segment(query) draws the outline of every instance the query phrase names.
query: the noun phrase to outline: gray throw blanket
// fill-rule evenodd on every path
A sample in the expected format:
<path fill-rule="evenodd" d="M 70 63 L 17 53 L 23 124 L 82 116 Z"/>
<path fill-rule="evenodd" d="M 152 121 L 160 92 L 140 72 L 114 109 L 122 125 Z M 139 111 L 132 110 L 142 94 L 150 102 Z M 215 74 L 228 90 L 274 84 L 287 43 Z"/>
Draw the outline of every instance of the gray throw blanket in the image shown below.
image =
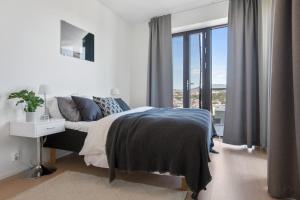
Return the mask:
<path fill-rule="evenodd" d="M 198 194 L 212 180 L 208 166 L 209 158 L 208 150 L 211 142 L 211 131 L 212 127 L 211 116 L 208 111 L 199 109 L 182 109 L 160 108 L 154 108 L 144 112 L 130 114 L 122 116 L 115 120 L 111 126 L 107 137 L 106 146 L 106 150 L 110 171 L 110 181 L 113 181 L 115 177 L 115 169 L 130 171 L 136 171 L 159 172 L 161 173 L 168 172 L 173 175 L 185 176 L 188 185 L 193 193 Z"/>

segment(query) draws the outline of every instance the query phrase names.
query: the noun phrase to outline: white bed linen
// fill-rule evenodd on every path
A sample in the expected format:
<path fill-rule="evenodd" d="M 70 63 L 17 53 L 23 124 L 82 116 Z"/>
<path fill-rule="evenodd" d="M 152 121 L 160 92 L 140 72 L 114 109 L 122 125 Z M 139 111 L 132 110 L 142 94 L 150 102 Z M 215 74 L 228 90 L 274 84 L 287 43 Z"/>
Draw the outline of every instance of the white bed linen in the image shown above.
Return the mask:
<path fill-rule="evenodd" d="M 84 156 L 85 163 L 88 165 L 92 165 L 97 167 L 108 168 L 108 164 L 106 154 L 106 150 L 105 148 L 106 144 L 106 140 L 109 129 L 111 125 L 117 118 L 127 114 L 141 112 L 152 109 L 152 107 L 140 107 L 138 108 L 129 110 L 129 111 L 119 113 L 110 115 L 99 120 L 95 122 L 90 126 L 89 127 L 87 136 L 85 140 L 84 145 L 80 153 L 79 154 Z"/>
<path fill-rule="evenodd" d="M 78 122 L 76 122 L 66 121 L 65 123 L 65 127 L 66 129 L 70 129 L 79 131 L 88 133 L 89 128 L 95 123 L 95 121 L 89 122 L 82 121 Z"/>

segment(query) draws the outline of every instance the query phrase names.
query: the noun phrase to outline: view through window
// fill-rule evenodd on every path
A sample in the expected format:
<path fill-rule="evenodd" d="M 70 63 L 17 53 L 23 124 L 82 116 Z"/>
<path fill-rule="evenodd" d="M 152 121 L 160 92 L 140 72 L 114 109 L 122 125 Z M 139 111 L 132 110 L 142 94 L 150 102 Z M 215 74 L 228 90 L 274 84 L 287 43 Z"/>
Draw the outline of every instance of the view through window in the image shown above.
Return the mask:
<path fill-rule="evenodd" d="M 189 65 L 190 63 L 189 72 L 189 88 L 190 90 L 189 95 L 190 99 L 189 100 L 189 104 L 191 108 L 199 108 L 201 107 L 200 103 L 201 99 L 201 56 L 202 36 L 202 33 L 194 33 L 196 34 L 191 34 L 189 37 Z"/>
<path fill-rule="evenodd" d="M 212 112 L 214 120 L 214 124 L 218 135 L 223 136 L 224 122 L 225 112 L 226 90 L 226 86 L 227 64 L 227 27 L 212 29 L 212 49 L 211 47 L 212 55 L 212 63 L 211 67 L 212 71 Z"/>
<path fill-rule="evenodd" d="M 173 51 L 173 106 L 176 107 L 183 107 L 183 36 L 178 36 L 180 37 L 174 37 L 173 40 L 173 47 L 172 45 Z"/>
<path fill-rule="evenodd" d="M 201 103 L 205 97 L 201 96 L 202 89 L 204 82 L 211 86 L 211 106 L 211 110 L 218 135 L 222 136 L 223 132 L 225 111 L 226 91 L 227 54 L 227 26 L 222 26 L 198 31 L 194 31 L 173 35 L 173 103 L 174 107 L 179 107 L 202 108 Z M 212 76 L 208 79 L 204 79 L 203 76 L 209 76 L 210 73 Z M 206 56 L 211 61 L 207 63 L 204 58 Z M 207 68 L 211 71 L 208 73 L 203 72 Z M 204 44 L 204 38 L 210 41 Z M 211 35 L 206 38 L 206 34 Z"/>

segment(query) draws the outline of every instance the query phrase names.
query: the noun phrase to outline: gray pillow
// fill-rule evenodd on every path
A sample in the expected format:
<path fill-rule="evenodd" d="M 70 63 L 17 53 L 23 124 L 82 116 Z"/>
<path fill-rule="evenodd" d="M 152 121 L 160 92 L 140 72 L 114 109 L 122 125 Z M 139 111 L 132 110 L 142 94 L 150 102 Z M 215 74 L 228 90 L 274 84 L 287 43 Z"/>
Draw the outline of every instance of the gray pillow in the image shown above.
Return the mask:
<path fill-rule="evenodd" d="M 101 111 L 98 105 L 92 100 L 87 98 L 72 96 L 72 99 L 75 103 L 76 104 L 81 116 L 83 121 L 95 121 L 101 119 L 103 116 Z"/>
<path fill-rule="evenodd" d="M 100 108 L 104 116 L 107 116 L 111 114 L 123 112 L 123 111 L 119 105 L 115 100 L 115 99 L 111 97 L 103 98 L 97 97 L 93 97 L 93 99 Z"/>
<path fill-rule="evenodd" d="M 130 108 L 126 102 L 121 98 L 115 98 L 115 101 L 119 104 L 120 108 L 124 111 L 126 111 L 130 110 Z"/>
<path fill-rule="evenodd" d="M 61 113 L 64 118 L 68 121 L 76 122 L 81 121 L 81 116 L 79 110 L 77 108 L 76 104 L 74 102 L 71 97 L 57 97 L 58 106 Z"/>

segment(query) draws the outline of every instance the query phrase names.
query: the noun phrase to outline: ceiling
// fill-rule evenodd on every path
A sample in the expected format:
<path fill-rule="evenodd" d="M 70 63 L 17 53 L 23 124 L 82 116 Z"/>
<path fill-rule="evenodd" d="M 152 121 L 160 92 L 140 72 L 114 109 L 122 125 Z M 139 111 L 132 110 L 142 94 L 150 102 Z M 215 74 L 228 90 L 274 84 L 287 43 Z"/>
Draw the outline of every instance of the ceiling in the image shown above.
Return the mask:
<path fill-rule="evenodd" d="M 146 20 L 152 17 L 166 14 L 180 12 L 188 10 L 206 5 L 216 3 L 224 0 L 98 0 L 101 2 L 123 18 L 131 22 L 137 22 Z"/>

